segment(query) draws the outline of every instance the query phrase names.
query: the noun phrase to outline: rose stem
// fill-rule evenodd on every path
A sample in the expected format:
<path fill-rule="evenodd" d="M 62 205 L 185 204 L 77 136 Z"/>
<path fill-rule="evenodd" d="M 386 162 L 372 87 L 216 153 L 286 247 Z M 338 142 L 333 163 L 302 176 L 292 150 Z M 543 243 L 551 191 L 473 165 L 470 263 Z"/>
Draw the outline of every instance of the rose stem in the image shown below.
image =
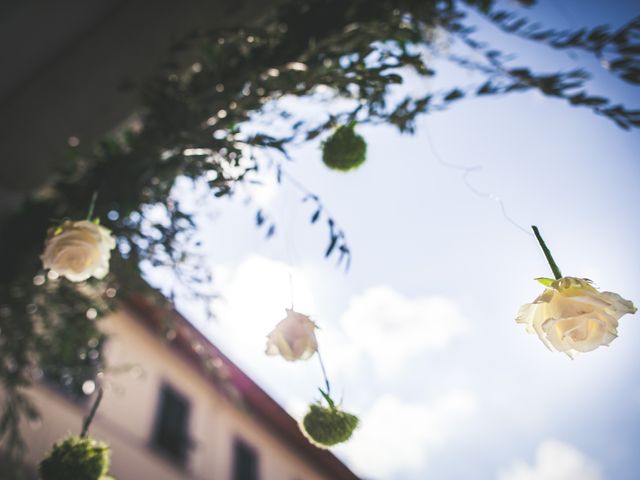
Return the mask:
<path fill-rule="evenodd" d="M 92 196 L 87 216 L 87 221 L 91 221 L 94 211 L 98 194 L 98 192 L 94 191 L 92 195 Z"/>
<path fill-rule="evenodd" d="M 89 414 L 84 421 L 82 430 L 81 437 L 87 437 L 88 430 L 94 418 L 103 396 L 103 389 L 99 388 L 97 397 L 93 405 Z"/>
<path fill-rule="evenodd" d="M 547 246 L 542 237 L 537 226 L 531 226 L 537 240 L 540 245 L 547 260 L 554 275 L 556 280 L 562 278 L 562 275 L 560 270 L 553 258 L 550 251 Z"/>
<path fill-rule="evenodd" d="M 327 391 L 327 396 L 330 396 L 330 383 L 327 376 L 325 367 L 319 349 L 316 350 L 322 372 L 324 378 Z"/>

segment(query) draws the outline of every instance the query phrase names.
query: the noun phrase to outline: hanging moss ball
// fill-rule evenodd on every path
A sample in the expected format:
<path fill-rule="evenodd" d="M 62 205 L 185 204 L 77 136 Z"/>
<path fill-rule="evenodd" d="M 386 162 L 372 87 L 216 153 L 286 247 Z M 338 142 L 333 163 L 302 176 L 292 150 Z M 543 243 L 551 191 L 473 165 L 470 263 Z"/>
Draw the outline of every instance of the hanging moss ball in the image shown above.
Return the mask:
<path fill-rule="evenodd" d="M 354 415 L 342 411 L 335 407 L 331 407 L 327 408 L 317 404 L 311 404 L 308 412 L 303 418 L 300 424 L 301 431 L 309 440 L 313 444 L 321 448 L 327 448 L 336 444 L 344 442 L 348 440 L 359 423 L 359 419 Z"/>
<path fill-rule="evenodd" d="M 347 171 L 355 169 L 363 163 L 366 159 L 367 144 L 363 137 L 359 135 L 355 132 L 355 123 L 339 127 L 322 145 L 322 159 L 326 166 L 334 170 L 341 171 Z"/>
<path fill-rule="evenodd" d="M 106 480 L 110 478 L 106 476 L 109 468 L 109 448 L 106 444 L 87 438 L 71 436 L 55 444 L 49 454 L 41 462 L 39 466 L 39 473 L 42 480 Z"/>

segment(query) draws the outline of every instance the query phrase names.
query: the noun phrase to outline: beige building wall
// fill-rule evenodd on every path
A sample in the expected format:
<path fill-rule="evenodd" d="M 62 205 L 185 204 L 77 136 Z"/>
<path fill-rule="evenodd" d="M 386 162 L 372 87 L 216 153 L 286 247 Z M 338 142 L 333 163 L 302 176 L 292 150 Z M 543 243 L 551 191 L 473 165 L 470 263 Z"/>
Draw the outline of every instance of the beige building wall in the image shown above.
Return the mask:
<path fill-rule="evenodd" d="M 104 398 L 90 430 L 91 437 L 110 443 L 112 450 L 111 474 L 118 480 L 226 480 L 232 478 L 233 446 L 235 438 L 241 438 L 258 452 L 259 480 L 330 480 L 306 462 L 256 418 L 241 410 L 225 397 L 200 373 L 182 357 L 136 320 L 133 314 L 125 310 L 117 313 L 102 322 L 110 336 L 105 352 L 109 366 L 135 366 L 134 373 L 106 373 Z M 81 404 L 71 402 L 61 394 L 42 385 L 33 389 L 33 398 L 42 415 L 40 426 L 25 425 L 24 432 L 29 447 L 28 460 L 34 465 L 42 458 L 55 441 L 69 434 L 78 434 L 81 428 L 82 419 L 88 412 L 91 403 Z M 195 444 L 183 469 L 154 450 L 151 441 L 160 390 L 164 382 L 168 384 L 189 399 L 191 404 L 189 432 Z"/>

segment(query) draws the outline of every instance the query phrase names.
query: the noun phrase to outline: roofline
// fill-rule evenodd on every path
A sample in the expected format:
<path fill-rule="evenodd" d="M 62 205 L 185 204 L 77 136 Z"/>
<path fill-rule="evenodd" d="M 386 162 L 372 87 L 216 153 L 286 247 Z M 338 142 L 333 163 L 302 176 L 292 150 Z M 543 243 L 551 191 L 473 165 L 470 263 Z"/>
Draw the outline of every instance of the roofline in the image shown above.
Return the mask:
<path fill-rule="evenodd" d="M 311 444 L 300 431 L 297 421 L 288 414 L 284 409 L 223 353 L 186 318 L 174 309 L 166 310 L 153 304 L 143 295 L 130 295 L 122 304 L 133 311 L 141 322 L 155 333 L 162 333 L 162 329 L 167 326 L 167 314 L 174 325 L 169 324 L 176 332 L 176 337 L 167 342 L 167 346 L 173 349 L 182 356 L 217 389 L 222 389 L 228 396 L 230 391 L 223 389 L 223 382 L 231 386 L 236 400 L 257 418 L 318 470 L 326 474 L 333 480 L 360 480 L 350 469 L 328 450 L 321 449 Z M 203 359 L 204 354 L 215 362 L 215 374 L 206 368 Z M 193 346 L 194 342 L 202 346 L 205 351 L 196 352 Z"/>

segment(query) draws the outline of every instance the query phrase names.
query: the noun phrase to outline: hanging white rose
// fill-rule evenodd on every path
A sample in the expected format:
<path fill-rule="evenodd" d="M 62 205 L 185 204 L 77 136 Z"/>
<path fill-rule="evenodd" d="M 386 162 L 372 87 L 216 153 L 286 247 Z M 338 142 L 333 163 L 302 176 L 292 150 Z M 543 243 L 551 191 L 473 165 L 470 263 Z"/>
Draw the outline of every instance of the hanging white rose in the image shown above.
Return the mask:
<path fill-rule="evenodd" d="M 571 277 L 563 277 L 557 280 L 541 279 L 547 286 L 544 291 L 533 303 L 525 305 L 519 311 L 516 322 L 525 324 L 529 333 L 535 333 L 550 350 L 563 352 L 573 358 L 577 352 L 586 352 L 591 351 L 602 345 L 609 345 L 617 336 L 618 319 L 625 314 L 632 314 L 636 312 L 636 308 L 631 301 L 626 300 L 616 293 L 600 292 L 586 279 Z"/>
<path fill-rule="evenodd" d="M 287 361 L 305 360 L 311 357 L 317 350 L 318 346 L 315 334 L 316 324 L 306 315 L 296 312 L 291 309 L 286 309 L 287 317 L 279 322 L 271 333 L 267 337 L 266 355 L 280 355 Z"/>
<path fill-rule="evenodd" d="M 637 312 L 633 303 L 614 293 L 598 291 L 588 279 L 563 276 L 550 251 L 536 226 L 531 227 L 556 279 L 542 278 L 536 279 L 546 287 L 543 293 L 530 304 L 522 305 L 515 322 L 525 324 L 528 332 L 537 334 L 543 343 L 552 351 L 564 352 L 572 358 L 579 352 L 589 352 L 603 345 L 608 346 L 617 336 L 618 321 L 624 314 Z"/>
<path fill-rule="evenodd" d="M 59 226 L 50 229 L 41 258 L 45 269 L 49 269 L 73 282 L 80 282 L 92 277 L 100 279 L 106 276 L 109 270 L 110 251 L 115 248 L 115 241 L 109 229 L 87 220 L 80 221 L 66 221 Z"/>

